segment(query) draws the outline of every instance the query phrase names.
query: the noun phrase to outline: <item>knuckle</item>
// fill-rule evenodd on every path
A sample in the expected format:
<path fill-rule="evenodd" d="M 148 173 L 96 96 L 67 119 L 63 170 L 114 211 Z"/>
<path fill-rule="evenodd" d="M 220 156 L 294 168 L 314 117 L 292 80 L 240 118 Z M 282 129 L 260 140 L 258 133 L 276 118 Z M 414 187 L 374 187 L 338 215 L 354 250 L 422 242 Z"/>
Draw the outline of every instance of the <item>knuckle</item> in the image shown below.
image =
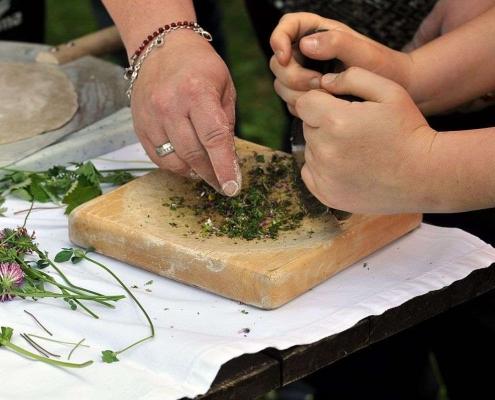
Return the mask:
<path fill-rule="evenodd" d="M 195 164 L 203 159 L 205 155 L 203 150 L 199 148 L 189 148 L 189 149 L 178 152 L 179 157 L 182 159 L 187 163 L 191 165 Z"/>
<path fill-rule="evenodd" d="M 355 66 L 351 66 L 342 74 L 341 75 L 343 79 L 352 79 L 361 74 L 362 73 L 362 69 L 359 67 Z"/>
<path fill-rule="evenodd" d="M 287 22 L 291 20 L 292 20 L 294 14 L 284 14 L 279 20 L 279 24 L 282 24 Z"/>
<path fill-rule="evenodd" d="M 270 59 L 269 63 L 269 67 L 272 72 L 276 75 L 276 67 L 277 61 L 275 56 L 272 56 Z"/>
<path fill-rule="evenodd" d="M 230 137 L 228 124 L 223 126 L 220 126 L 205 132 L 201 135 L 203 144 L 207 148 L 215 148 L 224 146 L 228 144 Z"/>
<path fill-rule="evenodd" d="M 300 76 L 294 68 L 289 67 L 286 71 L 285 81 L 288 87 L 294 89 L 299 87 L 301 83 L 301 78 Z"/>
<path fill-rule="evenodd" d="M 341 44 L 343 37 L 343 32 L 338 30 L 333 30 L 324 35 L 323 38 L 324 40 L 328 41 L 328 45 L 333 47 L 337 47 Z"/>
<path fill-rule="evenodd" d="M 273 32 L 270 37 L 269 42 L 271 48 L 274 49 L 276 47 L 277 43 L 277 37 L 275 32 Z"/>
<path fill-rule="evenodd" d="M 273 86 L 276 93 L 281 97 L 283 97 L 283 91 L 284 85 L 279 81 L 281 80 L 275 79 L 273 83 Z"/>
<path fill-rule="evenodd" d="M 408 100 L 408 96 L 406 96 L 406 94 L 405 89 L 401 86 L 397 84 L 393 83 L 394 84 L 391 84 L 389 88 L 388 93 L 391 98 L 395 100 L 400 101 L 404 100 L 404 101 Z"/>
<path fill-rule="evenodd" d="M 189 166 L 179 160 L 175 161 L 165 161 L 159 164 L 160 168 L 168 170 L 177 174 L 185 176 L 189 174 L 190 168 Z"/>
<path fill-rule="evenodd" d="M 306 163 L 301 170 L 301 177 L 306 186 L 307 186 L 308 190 L 313 191 L 313 182 L 312 175 L 308 166 L 308 163 Z"/>
<path fill-rule="evenodd" d="M 307 97 L 307 94 L 301 96 L 296 99 L 293 106 L 295 110 L 299 115 L 301 112 L 304 108 Z"/>
<path fill-rule="evenodd" d="M 205 86 L 203 81 L 202 80 L 195 77 L 188 77 L 190 78 L 184 80 L 183 84 L 181 86 L 180 91 L 186 94 L 186 96 L 190 96 L 192 98 L 196 98 L 200 96 L 200 95 L 204 90 Z"/>
<path fill-rule="evenodd" d="M 174 97 L 167 95 L 166 91 L 153 91 L 150 95 L 149 100 L 151 105 L 151 109 L 157 111 L 161 113 L 166 113 L 170 112 L 172 108 L 172 104 L 171 99 Z"/>
<path fill-rule="evenodd" d="M 338 136 L 340 134 L 344 131 L 345 127 L 345 121 L 341 118 L 334 117 L 327 115 L 325 117 L 325 122 L 328 130 L 333 134 Z"/>

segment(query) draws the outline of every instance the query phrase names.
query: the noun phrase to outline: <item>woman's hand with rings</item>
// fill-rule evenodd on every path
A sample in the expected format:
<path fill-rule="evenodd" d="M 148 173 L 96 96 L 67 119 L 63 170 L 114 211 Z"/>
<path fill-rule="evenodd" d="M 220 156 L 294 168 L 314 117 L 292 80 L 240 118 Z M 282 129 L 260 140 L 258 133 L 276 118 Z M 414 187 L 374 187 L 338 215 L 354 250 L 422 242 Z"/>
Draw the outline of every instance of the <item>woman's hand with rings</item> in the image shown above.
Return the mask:
<path fill-rule="evenodd" d="M 134 85 L 131 102 L 135 130 L 149 157 L 161 168 L 189 177 L 195 173 L 218 191 L 232 197 L 239 193 L 242 184 L 238 160 L 235 150 L 233 133 L 235 121 L 235 89 L 227 67 L 208 42 L 192 31 L 182 30 L 167 36 L 163 46 L 150 54 L 142 66 L 139 77 Z"/>

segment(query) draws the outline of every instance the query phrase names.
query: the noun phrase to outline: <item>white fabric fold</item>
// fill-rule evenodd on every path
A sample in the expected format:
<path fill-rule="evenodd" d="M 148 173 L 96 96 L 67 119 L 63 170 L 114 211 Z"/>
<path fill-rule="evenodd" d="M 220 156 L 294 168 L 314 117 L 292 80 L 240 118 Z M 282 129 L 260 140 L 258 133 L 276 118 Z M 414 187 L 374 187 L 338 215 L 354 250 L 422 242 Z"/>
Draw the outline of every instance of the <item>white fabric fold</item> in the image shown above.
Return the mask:
<path fill-rule="evenodd" d="M 367 316 L 378 315 L 415 297 L 442 288 L 495 261 L 495 249 L 474 236 L 460 230 L 440 228 L 423 224 L 420 228 L 346 270 L 283 307 L 272 311 L 259 310 L 155 275 L 100 255 L 94 257 L 107 265 L 130 286 L 137 285 L 133 291 L 151 315 L 157 331 L 156 338 L 121 355 L 119 363 L 105 364 L 100 361 L 100 351 L 107 349 L 119 349 L 148 334 L 146 320 L 129 298 L 118 302 L 115 311 L 99 306 L 91 306 L 101 319 L 96 320 L 79 311 L 71 311 L 62 301 L 42 300 L 36 302 L 17 299 L 0 305 L 0 325 L 15 328 L 15 343 L 27 347 L 18 335 L 22 332 L 46 335 L 23 310 L 29 310 L 51 330 L 56 338 L 76 342 L 84 337 L 91 348 L 78 348 L 71 360 L 80 362 L 92 359 L 96 361 L 92 366 L 79 370 L 64 370 L 26 359 L 4 349 L 0 349 L 1 398 L 18 399 L 36 398 L 40 400 L 77 398 L 86 399 L 177 399 L 206 393 L 222 364 L 245 353 L 254 353 L 269 347 L 284 349 L 295 345 L 311 343 L 348 329 Z M 62 209 L 33 211 L 26 226 L 35 231 L 40 247 L 49 251 L 52 258 L 62 247 L 70 247 L 67 231 L 67 219 Z M 110 294 L 122 294 L 122 290 L 106 273 L 90 263 L 82 262 L 75 265 L 67 263 L 60 265 L 70 279 L 84 287 Z M 96 162 L 99 168 L 141 167 L 149 165 L 140 145 L 132 145 L 108 155 Z M 27 203 L 9 198 L 6 204 L 9 210 L 6 218 L 0 218 L 0 227 L 14 227 L 22 224 L 24 216 L 12 213 L 28 207 Z M 50 350 L 66 357 L 71 347 L 39 341 Z M 242 333 L 243 328 L 249 328 L 249 333 Z"/>

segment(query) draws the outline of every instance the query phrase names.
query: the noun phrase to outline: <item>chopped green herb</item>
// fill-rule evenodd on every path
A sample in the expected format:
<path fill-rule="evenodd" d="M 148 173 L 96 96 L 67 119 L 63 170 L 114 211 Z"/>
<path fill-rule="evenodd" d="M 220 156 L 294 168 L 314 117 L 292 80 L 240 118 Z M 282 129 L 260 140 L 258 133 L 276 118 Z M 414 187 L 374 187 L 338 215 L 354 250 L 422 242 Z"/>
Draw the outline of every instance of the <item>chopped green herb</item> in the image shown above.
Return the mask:
<path fill-rule="evenodd" d="M 174 209 L 186 207 L 193 211 L 195 215 L 199 217 L 200 232 L 203 237 L 216 236 L 226 236 L 232 238 L 242 238 L 246 240 L 277 238 L 280 232 L 297 229 L 305 216 L 313 215 L 314 210 L 308 211 L 306 204 L 307 191 L 300 177 L 299 169 L 293 157 L 274 153 L 268 161 L 264 155 L 255 153 L 251 167 L 246 171 L 244 188 L 237 197 L 232 198 L 221 195 L 204 182 L 197 182 L 194 188 L 195 198 L 191 201 L 186 203 L 184 198 L 176 196 L 170 198 L 170 208 Z M 315 200 L 318 205 L 318 214 L 326 212 L 327 208 Z"/>

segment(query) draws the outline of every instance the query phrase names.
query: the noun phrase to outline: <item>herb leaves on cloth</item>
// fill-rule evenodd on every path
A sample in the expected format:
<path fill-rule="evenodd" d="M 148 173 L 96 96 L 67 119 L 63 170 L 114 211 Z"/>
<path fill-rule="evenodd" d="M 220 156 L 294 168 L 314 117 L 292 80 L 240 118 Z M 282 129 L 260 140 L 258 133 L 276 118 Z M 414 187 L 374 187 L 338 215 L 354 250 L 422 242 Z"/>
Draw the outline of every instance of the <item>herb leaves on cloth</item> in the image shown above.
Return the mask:
<path fill-rule="evenodd" d="M 23 171 L 4 168 L 5 175 L 0 178 L 0 216 L 5 210 L 2 206 L 7 195 L 11 195 L 27 201 L 44 203 L 48 202 L 67 204 L 66 214 L 70 213 L 75 207 L 102 194 L 101 185 L 106 183 L 114 185 L 121 185 L 128 182 L 134 178 L 130 171 L 121 169 L 100 171 L 96 169 L 93 163 L 88 161 L 84 163 L 77 163 L 69 167 L 55 166 L 45 171 Z"/>

